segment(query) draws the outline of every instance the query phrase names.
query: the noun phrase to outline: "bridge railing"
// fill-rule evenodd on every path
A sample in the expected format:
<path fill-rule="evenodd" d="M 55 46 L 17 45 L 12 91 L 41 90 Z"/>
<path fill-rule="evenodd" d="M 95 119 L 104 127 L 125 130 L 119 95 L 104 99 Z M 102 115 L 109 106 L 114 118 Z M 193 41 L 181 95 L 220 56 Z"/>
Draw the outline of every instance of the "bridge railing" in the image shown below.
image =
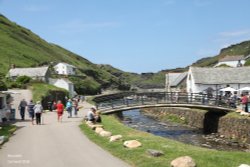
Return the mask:
<path fill-rule="evenodd" d="M 210 97 L 206 94 L 189 93 L 175 92 L 147 92 L 143 93 L 129 92 L 124 92 L 122 93 L 114 94 L 98 96 L 93 99 L 96 103 L 98 109 L 103 110 L 120 108 L 144 105 L 163 104 L 191 104 L 200 105 L 219 106 L 228 108 L 232 107 L 230 100 L 222 98 L 223 97 L 219 96 Z"/>

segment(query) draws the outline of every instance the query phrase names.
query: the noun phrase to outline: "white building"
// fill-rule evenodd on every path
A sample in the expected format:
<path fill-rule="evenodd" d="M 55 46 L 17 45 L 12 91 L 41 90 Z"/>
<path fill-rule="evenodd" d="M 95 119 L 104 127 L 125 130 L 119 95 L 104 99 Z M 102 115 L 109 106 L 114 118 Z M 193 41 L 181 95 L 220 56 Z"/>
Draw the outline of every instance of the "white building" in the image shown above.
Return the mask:
<path fill-rule="evenodd" d="M 184 91 L 186 88 L 186 84 L 187 72 L 182 72 L 184 73 L 167 73 L 166 76 L 166 81 L 165 83 L 166 87 L 166 91 L 171 92 L 180 91 Z"/>
<path fill-rule="evenodd" d="M 17 77 L 22 76 L 27 76 L 35 80 L 40 80 L 46 82 L 47 84 L 50 76 L 49 67 L 36 67 L 34 68 L 14 68 L 10 69 L 8 74 L 7 75 L 10 79 L 15 80 Z"/>
<path fill-rule="evenodd" d="M 69 92 L 69 96 L 72 97 L 76 95 L 76 93 L 74 89 L 74 84 L 70 81 L 67 79 L 51 79 L 50 77 L 49 82 L 49 84 L 53 85 L 57 87 L 65 89 Z"/>
<path fill-rule="evenodd" d="M 232 67 L 234 67 L 245 66 L 243 65 L 247 62 L 245 61 L 250 57 L 248 56 L 245 57 L 244 55 L 237 55 L 235 56 L 226 56 L 223 58 L 219 60 L 219 62 L 213 67 L 216 67 L 224 65 Z"/>
<path fill-rule="evenodd" d="M 3 118 L 6 118 L 7 120 L 8 115 L 7 117 L 7 112 L 11 112 L 8 110 L 11 108 L 8 108 L 8 102 L 10 106 L 11 102 L 12 104 L 13 99 L 8 91 L 0 91 L 0 124 L 3 120 Z"/>
<path fill-rule="evenodd" d="M 250 87 L 250 67 L 229 68 L 229 67 L 208 68 L 196 67 L 190 67 L 188 72 L 187 81 L 187 92 L 190 93 L 211 93 L 215 94 L 218 93 L 219 89 L 221 89 L 229 86 L 235 89 L 239 89 L 245 87 Z"/>
<path fill-rule="evenodd" d="M 64 75 L 74 75 L 76 74 L 75 69 L 76 71 L 76 67 L 72 65 L 65 63 L 58 63 L 58 64 L 54 66 L 54 68 L 57 74 Z"/>

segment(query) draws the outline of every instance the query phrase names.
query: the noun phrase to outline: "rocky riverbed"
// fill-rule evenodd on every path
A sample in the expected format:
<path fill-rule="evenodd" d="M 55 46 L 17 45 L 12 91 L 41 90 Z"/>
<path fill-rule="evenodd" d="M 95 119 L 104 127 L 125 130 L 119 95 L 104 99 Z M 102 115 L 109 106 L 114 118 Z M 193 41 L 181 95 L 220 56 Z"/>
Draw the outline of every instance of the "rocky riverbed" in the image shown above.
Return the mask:
<path fill-rule="evenodd" d="M 250 148 L 249 144 L 245 143 L 240 143 L 234 140 L 228 140 L 222 135 L 215 133 L 205 135 L 201 129 L 190 127 L 182 124 L 176 123 L 170 121 L 164 120 L 164 122 L 159 122 L 159 121 L 148 116 L 139 110 L 133 110 L 129 111 L 124 111 L 120 117 L 123 123 L 128 126 L 135 129 L 148 132 L 160 136 L 165 137 L 179 141 L 187 144 L 191 144 L 197 146 L 203 147 L 220 150 L 243 151 L 249 152 L 249 148 Z"/>

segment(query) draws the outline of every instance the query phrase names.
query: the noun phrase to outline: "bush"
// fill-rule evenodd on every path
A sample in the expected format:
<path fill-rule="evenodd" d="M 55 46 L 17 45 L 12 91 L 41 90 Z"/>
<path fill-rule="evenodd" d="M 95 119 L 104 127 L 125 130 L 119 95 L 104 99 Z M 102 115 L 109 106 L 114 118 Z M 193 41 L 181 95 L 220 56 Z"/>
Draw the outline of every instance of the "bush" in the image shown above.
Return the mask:
<path fill-rule="evenodd" d="M 7 90 L 7 86 L 5 82 L 4 83 L 4 78 L 5 78 L 3 73 L 0 73 L 0 91 L 6 91 Z"/>
<path fill-rule="evenodd" d="M 70 78 L 70 80 L 74 83 L 75 89 L 75 90 L 78 94 L 91 95 L 99 94 L 101 91 L 101 85 L 97 82 L 91 78 L 87 78 L 83 80 L 78 78 Z"/>
<path fill-rule="evenodd" d="M 22 84 L 26 84 L 30 82 L 31 80 L 31 78 L 27 76 L 19 76 L 16 80 L 16 82 Z"/>

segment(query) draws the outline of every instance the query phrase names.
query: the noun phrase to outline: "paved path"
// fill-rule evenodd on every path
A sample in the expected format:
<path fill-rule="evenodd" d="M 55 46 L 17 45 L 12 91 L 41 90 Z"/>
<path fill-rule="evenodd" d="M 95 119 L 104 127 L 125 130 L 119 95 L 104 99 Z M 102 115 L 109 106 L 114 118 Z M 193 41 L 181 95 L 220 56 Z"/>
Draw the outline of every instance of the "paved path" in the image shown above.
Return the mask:
<path fill-rule="evenodd" d="M 67 118 L 67 113 L 64 114 L 62 123 L 58 123 L 57 120 L 56 113 L 50 112 L 43 115 L 44 125 L 32 125 L 30 121 L 18 122 L 16 124 L 19 128 L 9 142 L 5 143 L 0 152 L 0 167 L 85 167 L 128 167 L 128 165 L 119 159 L 106 152 L 86 138 L 86 137 L 80 130 L 79 125 L 82 118 L 91 105 L 84 103 L 84 109 L 79 112 L 79 118 Z"/>

